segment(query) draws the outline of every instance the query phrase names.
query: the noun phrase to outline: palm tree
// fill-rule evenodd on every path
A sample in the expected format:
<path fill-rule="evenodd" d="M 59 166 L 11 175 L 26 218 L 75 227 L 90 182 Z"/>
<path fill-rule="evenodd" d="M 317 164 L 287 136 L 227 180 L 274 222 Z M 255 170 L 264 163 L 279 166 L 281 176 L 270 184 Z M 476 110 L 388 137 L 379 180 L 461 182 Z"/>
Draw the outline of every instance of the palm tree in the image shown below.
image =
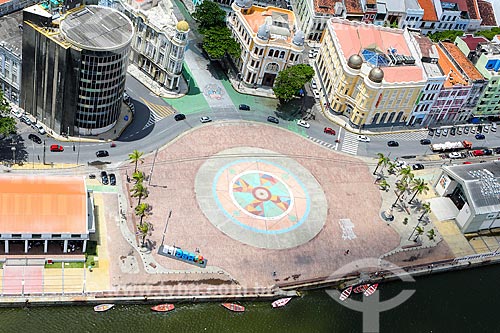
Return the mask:
<path fill-rule="evenodd" d="M 137 226 L 138 232 L 138 234 L 142 237 L 141 246 L 142 247 L 146 246 L 145 245 L 145 240 L 146 236 L 151 235 L 151 232 L 152 226 L 150 222 L 145 222 L 140 225 Z"/>
<path fill-rule="evenodd" d="M 419 221 L 421 221 L 423 219 L 424 215 L 431 212 L 431 208 L 430 203 L 427 202 L 422 205 L 422 208 L 424 211 L 420 218 L 419 217 Z"/>
<path fill-rule="evenodd" d="M 431 240 L 433 240 L 435 237 L 435 233 L 434 229 L 430 229 L 427 233 L 428 238 Z"/>
<path fill-rule="evenodd" d="M 416 240 L 418 239 L 418 236 L 422 235 L 424 233 L 424 229 L 420 226 L 417 225 L 415 229 L 415 230 L 417 234 L 415 241 Z"/>
<path fill-rule="evenodd" d="M 146 187 L 147 186 L 144 186 L 142 182 L 140 183 L 136 183 L 132 189 L 131 190 L 132 194 L 130 195 L 133 197 L 137 197 L 139 201 L 138 200 L 138 205 L 140 205 L 142 197 L 143 198 L 147 198 L 148 196 L 148 191 Z"/>
<path fill-rule="evenodd" d="M 144 163 L 142 157 L 144 153 L 137 150 L 134 150 L 129 156 L 130 163 L 135 163 L 134 174 L 137 170 L 137 168 L 138 162 Z"/>
<path fill-rule="evenodd" d="M 387 190 L 390 186 L 386 179 L 381 179 L 383 180 L 380 180 L 378 184 L 381 190 Z"/>
<path fill-rule="evenodd" d="M 396 163 L 389 161 L 387 162 L 388 168 L 388 173 L 390 174 L 394 174 L 397 166 Z"/>
<path fill-rule="evenodd" d="M 412 180 L 412 185 L 411 190 L 414 191 L 414 195 L 412 197 L 409 202 L 411 204 L 417 194 L 427 193 L 427 192 L 429 189 L 428 185 L 423 179 L 419 178 Z"/>
<path fill-rule="evenodd" d="M 382 166 L 382 169 L 387 165 L 390 160 L 390 159 L 383 154 L 381 153 L 377 153 L 378 161 L 376 168 L 373 173 L 373 175 L 375 175 L 379 167 Z"/>
<path fill-rule="evenodd" d="M 399 181 L 401 182 L 396 183 L 396 187 L 399 192 L 395 202 L 393 203 L 392 207 L 395 207 L 401 196 L 408 188 L 408 184 L 404 181 Z"/>
<path fill-rule="evenodd" d="M 132 178 L 137 182 L 135 183 L 143 182 L 143 181 L 145 177 L 144 172 L 138 171 L 137 171 L 133 173 Z"/>
<path fill-rule="evenodd" d="M 404 181 L 411 180 L 414 178 L 414 174 L 413 174 L 410 166 L 406 166 L 408 167 L 403 168 L 400 170 L 399 171 L 399 175 L 402 176 L 401 180 Z"/>
<path fill-rule="evenodd" d="M 140 221 L 139 225 L 142 225 L 143 223 L 143 218 L 148 215 L 148 211 L 150 207 L 148 203 L 141 203 L 135 207 L 135 214 L 140 217 Z"/>

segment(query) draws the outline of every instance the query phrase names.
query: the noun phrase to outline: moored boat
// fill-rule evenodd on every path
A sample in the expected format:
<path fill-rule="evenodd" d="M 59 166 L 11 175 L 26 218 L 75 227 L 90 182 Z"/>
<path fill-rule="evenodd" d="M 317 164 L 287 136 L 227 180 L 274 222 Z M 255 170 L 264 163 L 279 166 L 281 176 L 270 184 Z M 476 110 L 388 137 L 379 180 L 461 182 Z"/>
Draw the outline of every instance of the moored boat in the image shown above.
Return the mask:
<path fill-rule="evenodd" d="M 343 290 L 339 298 L 341 301 L 345 301 L 350 295 L 352 291 L 353 287 L 351 286 L 349 286 L 349 287 Z"/>
<path fill-rule="evenodd" d="M 364 292 L 364 296 L 368 297 L 369 296 L 370 296 L 377 290 L 378 284 L 372 284 L 374 285 L 370 285 L 370 287 Z"/>
<path fill-rule="evenodd" d="M 291 297 L 287 298 L 282 298 L 277 300 L 271 303 L 273 308 L 282 307 L 286 305 L 291 299 Z"/>
<path fill-rule="evenodd" d="M 236 312 L 243 312 L 245 311 L 245 307 L 237 304 L 231 303 L 222 303 L 222 306 L 231 311 Z"/>
<path fill-rule="evenodd" d="M 370 284 L 362 284 L 364 285 L 359 285 L 354 288 L 353 291 L 355 293 L 363 293 L 369 288 Z"/>
<path fill-rule="evenodd" d="M 114 307 L 114 304 L 102 304 L 94 306 L 94 311 L 97 312 L 104 312 L 109 310 Z"/>
<path fill-rule="evenodd" d="M 157 312 L 166 312 L 174 310 L 175 308 L 174 304 L 160 304 L 151 307 L 151 310 Z"/>

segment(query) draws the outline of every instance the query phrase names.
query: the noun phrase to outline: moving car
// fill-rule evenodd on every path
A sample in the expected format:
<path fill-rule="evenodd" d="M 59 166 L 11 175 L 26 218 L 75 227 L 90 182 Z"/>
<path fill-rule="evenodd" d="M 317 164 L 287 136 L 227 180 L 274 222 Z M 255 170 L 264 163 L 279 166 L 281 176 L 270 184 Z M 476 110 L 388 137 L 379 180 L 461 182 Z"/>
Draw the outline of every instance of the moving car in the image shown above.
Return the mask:
<path fill-rule="evenodd" d="M 297 122 L 297 125 L 305 128 L 310 128 L 310 124 L 307 122 L 301 119 L 300 118 Z"/>
<path fill-rule="evenodd" d="M 314 79 L 312 79 L 311 82 L 311 88 L 313 89 L 317 89 L 317 85 Z"/>
<path fill-rule="evenodd" d="M 105 157 L 109 156 L 109 152 L 105 150 L 101 150 L 96 152 L 96 157 Z"/>
<path fill-rule="evenodd" d="M 272 116 L 268 116 L 267 119 L 268 122 L 273 122 L 271 123 L 279 124 L 279 120 L 276 118 Z"/>
<path fill-rule="evenodd" d="M 54 144 L 50 146 L 50 151 L 53 152 L 60 152 L 64 151 L 64 148 L 62 146 Z"/>
<path fill-rule="evenodd" d="M 250 111 L 250 106 L 249 106 L 245 104 L 240 104 L 239 106 L 239 110 Z"/>
<path fill-rule="evenodd" d="M 483 134 L 476 134 L 475 137 L 476 140 L 483 140 L 485 139 L 485 135 Z"/>
<path fill-rule="evenodd" d="M 472 151 L 472 155 L 475 156 L 481 156 L 485 155 L 484 151 L 479 149 L 477 150 Z"/>
<path fill-rule="evenodd" d="M 431 140 L 429 139 L 421 139 L 420 142 L 421 145 L 427 145 L 431 144 Z"/>
<path fill-rule="evenodd" d="M 174 117 L 175 120 L 178 121 L 185 120 L 186 118 L 186 116 L 185 115 L 180 113 L 181 114 L 176 114 Z"/>
<path fill-rule="evenodd" d="M 109 179 L 110 185 L 115 186 L 116 184 L 116 177 L 114 173 L 110 173 L 109 175 Z"/>
<path fill-rule="evenodd" d="M 34 134 L 29 134 L 28 137 L 29 139 L 38 144 L 41 144 L 42 142 L 41 138 Z"/>
<path fill-rule="evenodd" d="M 421 170 L 425 168 L 423 164 L 419 163 L 417 163 L 413 165 L 412 168 L 414 170 Z"/>
<path fill-rule="evenodd" d="M 109 183 L 108 176 L 106 172 L 107 171 L 102 171 L 101 174 L 101 180 L 103 185 L 108 185 Z"/>
<path fill-rule="evenodd" d="M 320 98 L 320 93 L 316 90 L 313 89 L 313 93 L 315 98 L 318 99 Z"/>
<path fill-rule="evenodd" d="M 398 147 L 399 145 L 400 144 L 396 141 L 388 141 L 387 144 L 389 147 Z"/>
<path fill-rule="evenodd" d="M 370 138 L 369 138 L 366 136 L 362 135 L 358 135 L 357 140 L 361 142 L 370 142 Z"/>
<path fill-rule="evenodd" d="M 200 118 L 200 122 L 203 123 L 207 123 L 212 121 L 210 117 L 206 116 L 204 116 Z"/>
<path fill-rule="evenodd" d="M 326 127 L 325 126 L 324 131 L 325 134 L 336 135 L 335 129 L 334 131 L 332 128 Z"/>
<path fill-rule="evenodd" d="M 451 159 L 457 159 L 462 158 L 462 154 L 461 154 L 458 152 L 452 152 L 448 154 L 448 157 Z"/>

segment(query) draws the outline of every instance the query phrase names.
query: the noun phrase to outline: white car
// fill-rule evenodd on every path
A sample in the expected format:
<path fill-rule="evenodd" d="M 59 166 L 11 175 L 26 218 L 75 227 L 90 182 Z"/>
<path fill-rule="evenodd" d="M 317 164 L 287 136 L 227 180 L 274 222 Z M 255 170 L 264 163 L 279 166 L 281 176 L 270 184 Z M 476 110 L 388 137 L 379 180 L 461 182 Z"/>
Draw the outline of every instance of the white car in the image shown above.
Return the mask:
<path fill-rule="evenodd" d="M 204 116 L 200 118 L 200 122 L 203 123 L 207 123 L 212 121 L 210 117 L 206 116 Z"/>
<path fill-rule="evenodd" d="M 311 125 L 307 122 L 301 119 L 300 118 L 297 122 L 297 125 L 305 128 L 309 128 L 310 126 Z"/>
<path fill-rule="evenodd" d="M 366 136 L 362 135 L 358 135 L 358 141 L 363 142 L 370 142 L 370 138 L 369 138 Z"/>
<path fill-rule="evenodd" d="M 449 153 L 448 156 L 451 159 L 458 159 L 462 157 L 462 155 L 458 152 L 451 152 L 453 153 Z"/>
<path fill-rule="evenodd" d="M 317 99 L 321 98 L 320 97 L 320 94 L 317 90 L 313 90 L 314 97 Z"/>
<path fill-rule="evenodd" d="M 313 89 L 317 89 L 317 85 L 315 81 L 313 79 L 311 82 L 311 86 Z"/>

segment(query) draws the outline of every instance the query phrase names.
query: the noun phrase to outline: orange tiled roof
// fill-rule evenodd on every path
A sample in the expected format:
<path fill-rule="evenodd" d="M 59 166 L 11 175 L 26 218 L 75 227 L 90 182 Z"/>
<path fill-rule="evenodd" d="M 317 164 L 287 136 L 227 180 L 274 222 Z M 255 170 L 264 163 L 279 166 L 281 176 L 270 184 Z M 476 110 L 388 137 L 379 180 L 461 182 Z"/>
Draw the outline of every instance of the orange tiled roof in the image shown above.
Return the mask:
<path fill-rule="evenodd" d="M 291 11 L 281 8 L 271 6 L 267 7 L 253 6 L 251 11 L 248 12 L 242 16 L 247 22 L 251 28 L 254 33 L 257 33 L 260 26 L 266 22 L 266 17 L 273 15 L 273 13 L 281 14 L 285 15 L 290 29 L 295 25 L 295 17 Z M 287 40 L 289 43 L 292 37 L 292 32 Z"/>
<path fill-rule="evenodd" d="M 438 21 L 438 19 L 433 2 L 432 0 L 418 0 L 420 7 L 424 10 L 424 14 L 422 20 L 425 21 Z"/>
<path fill-rule="evenodd" d="M 446 55 L 440 46 L 438 44 L 437 48 L 439 56 L 438 64 L 445 75 L 447 75 L 447 79 L 444 83 L 444 88 L 450 88 L 456 84 L 460 84 L 466 86 L 468 85 L 467 81 L 463 77 L 450 59 Z"/>
<path fill-rule="evenodd" d="M 490 26 L 497 26 L 497 24 L 492 4 L 489 2 L 482 0 L 478 0 L 477 5 L 478 3 L 478 7 L 482 21 L 481 25 Z"/>
<path fill-rule="evenodd" d="M 376 0 L 366 0 L 366 4 L 376 5 Z"/>
<path fill-rule="evenodd" d="M 8 2 L 12 0 L 0 0 L 0 4 L 3 4 Z"/>
<path fill-rule="evenodd" d="M 334 5 L 338 2 L 342 3 L 342 0 L 314 0 L 314 9 L 316 13 L 331 14 L 331 15 L 335 14 Z"/>
<path fill-rule="evenodd" d="M 441 42 L 444 47 L 466 75 L 470 79 L 474 81 L 484 79 L 483 75 L 482 75 L 472 63 L 460 50 L 457 46 L 452 43 L 448 42 Z"/>
<path fill-rule="evenodd" d="M 0 178 L 0 233 L 24 234 L 28 233 L 41 234 L 45 233 L 68 234 L 85 234 L 87 230 L 87 196 L 84 179 L 80 177 L 42 176 L 2 176 Z"/>
<path fill-rule="evenodd" d="M 362 14 L 364 13 L 361 5 L 360 0 L 345 0 L 344 2 L 346 9 L 347 13 L 352 14 Z"/>
<path fill-rule="evenodd" d="M 480 17 L 480 15 L 478 7 L 477 0 L 466 0 L 468 12 L 471 19 L 479 19 Z"/>

